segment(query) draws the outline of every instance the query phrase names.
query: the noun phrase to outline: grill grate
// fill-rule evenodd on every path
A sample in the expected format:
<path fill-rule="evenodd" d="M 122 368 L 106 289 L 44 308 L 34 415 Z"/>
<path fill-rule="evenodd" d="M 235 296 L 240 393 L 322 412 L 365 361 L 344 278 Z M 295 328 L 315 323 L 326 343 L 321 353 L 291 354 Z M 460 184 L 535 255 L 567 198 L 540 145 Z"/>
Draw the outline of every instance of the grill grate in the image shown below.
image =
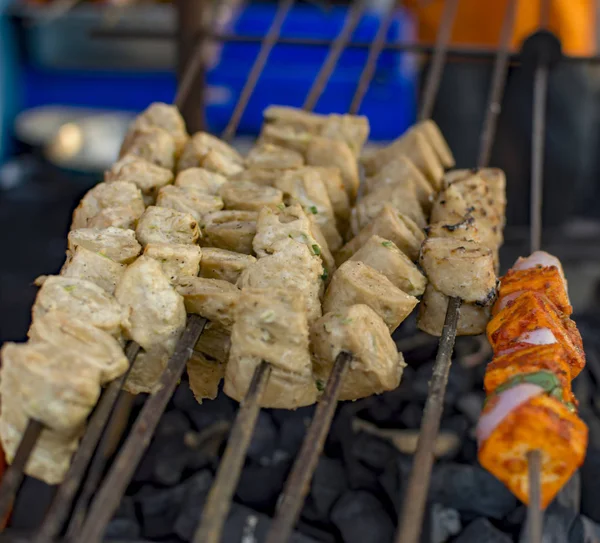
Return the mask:
<path fill-rule="evenodd" d="M 230 42 L 261 43 L 261 47 L 223 136 L 227 141 L 233 137 L 270 54 L 276 43 L 310 46 L 331 46 L 328 55 L 305 101 L 304 109 L 310 111 L 315 107 L 342 53 L 349 48 L 368 48 L 368 57 L 350 106 L 350 113 L 357 113 L 373 76 L 380 55 L 384 49 L 432 54 L 432 63 L 426 81 L 420 119 L 430 118 L 435 103 L 444 66 L 449 58 L 494 60 L 494 70 L 486 115 L 480 138 L 479 168 L 487 165 L 491 154 L 509 63 L 521 61 L 521 55 L 510 54 L 509 45 L 515 19 L 517 0 L 511 0 L 507 6 L 498 49 L 448 47 L 459 0 L 446 0 L 436 45 L 407 43 L 386 44 L 386 36 L 399 3 L 395 2 L 383 19 L 373 41 L 369 43 L 352 42 L 352 35 L 365 9 L 365 0 L 353 1 L 341 32 L 333 41 L 279 37 L 281 28 L 296 0 L 281 0 L 270 28 L 263 38 L 201 32 L 192 56 L 181 78 L 175 102 L 179 107 L 188 102 L 197 77 L 203 70 L 204 46 L 209 39 Z M 56 539 L 68 519 L 68 540 L 99 541 L 152 437 L 153 433 L 182 373 L 193 348 L 204 328 L 206 320 L 192 314 L 162 377 L 160 390 L 149 397 L 88 509 L 88 503 L 104 471 L 106 438 L 117 417 L 112 416 L 126 375 L 109 385 L 96 408 L 65 480 L 60 487 L 34 540 L 40 542 Z M 419 538 L 433 459 L 432 449 L 438 432 L 461 300 L 450 299 L 433 374 L 396 542 L 413 543 Z M 218 543 L 246 454 L 259 410 L 260 397 L 270 375 L 270 366 L 264 361 L 256 370 L 246 397 L 241 405 L 225 452 L 194 538 L 195 542 Z M 341 353 L 338 357 L 281 497 L 280 504 L 266 542 L 273 543 L 288 540 L 297 519 L 332 420 L 342 379 L 351 359 L 351 353 Z M 531 250 L 540 247 L 544 120 L 550 60 L 538 57 L 535 68 L 532 173 Z M 25 463 L 42 430 L 42 424 L 31 420 L 24 434 L 14 462 L 7 470 L 0 486 L 0 517 L 6 517 L 21 482 Z M 168 38 L 172 36 L 117 29 L 95 31 L 94 35 L 105 37 L 147 37 Z M 528 521 L 531 543 L 540 542 L 542 516 L 539 507 L 531 507 Z M 541 10 L 542 27 L 547 24 L 550 0 L 543 0 Z M 539 464 L 534 457 L 531 461 L 531 480 L 539 482 Z M 563 57 L 570 62 L 600 62 L 597 57 Z M 139 347 L 131 343 L 126 350 L 132 366 Z M 84 486 L 69 520 L 70 507 L 83 481 Z M 0 539 L 16 541 L 21 537 L 8 530 Z M 536 487 L 532 491 L 532 503 L 536 503 Z"/>

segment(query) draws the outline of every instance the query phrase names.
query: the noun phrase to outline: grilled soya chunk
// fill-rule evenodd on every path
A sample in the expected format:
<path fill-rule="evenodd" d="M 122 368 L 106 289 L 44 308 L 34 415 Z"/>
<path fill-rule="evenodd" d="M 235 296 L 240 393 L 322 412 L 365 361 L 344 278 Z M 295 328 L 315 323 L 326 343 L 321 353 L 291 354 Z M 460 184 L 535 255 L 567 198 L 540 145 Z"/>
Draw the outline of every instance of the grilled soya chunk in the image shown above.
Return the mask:
<path fill-rule="evenodd" d="M 256 185 L 272 187 L 281 174 L 283 170 L 267 169 L 263 169 L 254 167 L 250 167 L 228 178 L 231 182 L 238 182 L 243 181 L 252 183 Z"/>
<path fill-rule="evenodd" d="M 432 223 L 424 229 L 429 238 L 448 238 L 460 241 L 470 241 L 482 243 L 482 241 L 477 223 L 473 217 L 467 215 L 463 220 L 454 223 L 442 222 L 438 222 Z"/>
<path fill-rule="evenodd" d="M 200 277 L 223 280 L 233 284 L 237 282 L 241 273 L 249 266 L 256 262 L 256 258 L 250 255 L 242 254 L 222 249 L 212 248 L 204 248 L 202 252 L 202 258 L 200 264 Z"/>
<path fill-rule="evenodd" d="M 197 222 L 190 214 L 163 207 L 149 206 L 139 220 L 136 230 L 136 235 L 140 243 L 144 246 L 150 243 L 173 243 L 194 244 L 199 239 L 200 233 Z"/>
<path fill-rule="evenodd" d="M 84 279 L 96 284 L 111 294 L 114 294 L 116 285 L 122 276 L 126 267 L 125 265 L 117 263 L 106 257 L 82 247 L 78 247 L 74 253 L 70 253 L 60 272 L 60 276 Z"/>
<path fill-rule="evenodd" d="M 274 254 L 261 258 L 243 271 L 237 283 L 238 288 L 279 288 L 291 291 L 295 290 L 300 297 L 301 294 L 305 303 L 309 324 L 321 316 L 321 310 L 320 295 L 323 289 L 323 267 L 320 259 L 314 256 L 305 244 L 289 239 L 278 241 L 273 247 Z"/>
<path fill-rule="evenodd" d="M 336 262 L 339 266 L 348 259 L 355 253 L 374 235 L 378 235 L 386 239 L 390 240 L 414 262 L 418 259 L 420 249 L 421 245 L 425 238 L 423 232 L 409 218 L 397 213 L 390 205 L 385 205 L 379 214 L 351 240 L 342 247 L 336 254 Z"/>
<path fill-rule="evenodd" d="M 283 202 L 283 195 L 281 191 L 273 187 L 257 185 L 253 183 L 245 181 L 227 182 L 221 187 L 220 194 L 227 209 L 236 210 L 255 211 L 259 211 L 264 207 L 275 207 Z"/>
<path fill-rule="evenodd" d="M 232 327 L 234 311 L 241 291 L 234 285 L 225 281 L 195 277 L 188 277 L 180 280 L 176 287 L 179 294 L 183 296 L 187 312 L 199 315 L 228 329 Z"/>
<path fill-rule="evenodd" d="M 401 185 L 395 185 L 383 186 L 370 193 L 357 202 L 352 211 L 351 225 L 353 234 L 356 235 L 376 217 L 381 211 L 385 205 L 389 205 L 398 212 L 412 219 L 420 229 L 424 228 L 427 224 L 425 216 L 416 195 L 414 184 L 411 180 L 407 179 L 405 183 Z"/>
<path fill-rule="evenodd" d="M 306 160 L 308 165 L 316 166 L 338 167 L 350 202 L 354 202 L 357 195 L 359 184 L 359 174 L 356 159 L 349 147 L 343 142 L 316 136 L 311 138 L 308 144 L 306 152 Z"/>
<path fill-rule="evenodd" d="M 287 170 L 299 168 L 304 165 L 304 158 L 299 152 L 269 143 L 262 143 L 251 149 L 246 158 L 246 167 L 266 170 Z"/>
<path fill-rule="evenodd" d="M 414 185 L 415 194 L 424 211 L 428 214 L 431 209 L 433 199 L 435 192 L 432 186 L 423 174 L 406 155 L 401 155 L 386 164 L 372 177 L 366 178 L 366 185 L 369 193 L 373 192 L 378 189 L 385 186 L 395 186 L 409 184 Z"/>
<path fill-rule="evenodd" d="M 420 265 L 427 275 L 431 284 L 438 290 L 449 297 L 457 297 L 468 303 L 476 303 L 482 306 L 490 305 L 495 300 L 497 282 L 492 251 L 475 242 L 454 240 L 447 238 L 428 238 L 424 243 L 421 250 Z"/>
<path fill-rule="evenodd" d="M 82 199 L 73 214 L 71 230 L 89 227 L 106 228 L 112 226 L 123 228 L 133 228 L 145 209 L 143 198 L 140 189 L 130 182 L 118 181 L 109 183 L 100 183 L 88 191 Z"/>
<path fill-rule="evenodd" d="M 157 200 L 157 206 L 171 209 L 191 215 L 196 221 L 200 222 L 206 214 L 223 209 L 224 205 L 221 197 L 201 192 L 194 188 L 175 186 L 170 185 L 162 188 L 159 192 Z"/>
<path fill-rule="evenodd" d="M 445 188 L 455 182 L 468 180 L 476 177 L 482 180 L 488 188 L 492 206 L 499 216 L 504 218 L 505 214 L 506 200 L 506 178 L 504 173 L 501 169 L 495 168 L 484 168 L 473 170 L 454 170 L 446 173 L 443 182 Z"/>
<path fill-rule="evenodd" d="M 205 132 L 198 132 L 191 137 L 186 144 L 180 157 L 177 167 L 178 172 L 194 167 L 201 167 L 210 171 L 218 173 L 228 177 L 242 171 L 244 162 L 242 156 L 230 146 L 226 143 Z"/>
<path fill-rule="evenodd" d="M 203 399 L 213 399 L 217 396 L 219 384 L 224 377 L 231 344 L 230 332 L 219 325 L 209 322 L 205 327 L 195 347 L 191 357 L 187 364 L 187 368 L 190 387 L 197 401 L 202 402 Z"/>
<path fill-rule="evenodd" d="M 265 126 L 275 126 L 287 128 L 297 132 L 308 132 L 309 134 L 320 135 L 333 140 L 344 142 L 352 151 L 355 155 L 359 154 L 369 135 L 369 123 L 367 118 L 363 116 L 330 114 L 331 115 L 322 115 L 284 106 L 270 106 L 264 112 Z"/>
<path fill-rule="evenodd" d="M 176 282 L 180 279 L 191 276 L 193 277 L 198 275 L 202 253 L 201 248 L 195 245 L 185 244 L 149 243 L 144 250 L 144 256 L 154 259 L 160 263 L 164 274 L 172 283 Z"/>
<path fill-rule="evenodd" d="M 306 131 L 298 130 L 292 126 L 280 124 L 263 124 L 259 137 L 258 144 L 272 144 L 293 150 L 305 156 L 308 148 L 309 143 L 314 136 Z"/>
<path fill-rule="evenodd" d="M 307 214 L 313 214 L 314 218 L 325 238 L 331 251 L 335 251 L 342 246 L 342 238 L 337 229 L 333 207 L 326 188 L 319 172 L 312 168 L 303 168 L 299 170 L 284 172 L 274 185 L 282 191 L 287 204 L 299 203 Z"/>
<path fill-rule="evenodd" d="M 155 127 L 160 128 L 168 132 L 175 141 L 178 156 L 189 138 L 183 118 L 176 107 L 172 105 L 157 102 L 152 104 L 133 121 L 124 140 L 122 148 L 127 148 L 131 139 L 136 132 L 151 127 Z"/>
<path fill-rule="evenodd" d="M 253 251 L 253 240 L 256 234 L 258 213 L 250 211 L 241 211 L 229 210 L 215 212 L 208 214 L 204 217 L 204 223 L 202 227 L 203 236 L 202 245 L 208 247 L 214 247 L 244 254 L 251 255 Z"/>
<path fill-rule="evenodd" d="M 179 172 L 175 180 L 175 186 L 183 188 L 195 189 L 204 194 L 210 194 L 215 196 L 219 194 L 220 187 L 227 182 L 227 178 L 220 174 L 198 167 L 192 167 Z"/>
<path fill-rule="evenodd" d="M 402 136 L 386 147 L 378 150 L 363 158 L 362 162 L 367 176 L 374 176 L 391 161 L 402 155 L 410 159 L 425 176 L 435 190 L 440 190 L 444 169 L 421 124 L 417 124 L 410 129 Z"/>
<path fill-rule="evenodd" d="M 362 262 L 379 272 L 389 279 L 396 287 L 412 296 L 419 296 L 423 294 L 427 283 L 426 277 L 421 273 L 417 267 L 394 243 L 374 234 L 349 260 Z"/>
<path fill-rule="evenodd" d="M 372 308 L 385 322 L 391 334 L 412 311 L 418 302 L 417 298 L 407 294 L 396 287 L 382 274 L 361 262 L 347 261 L 335 273 L 328 288 L 323 301 L 323 312 L 339 313 L 351 306 L 357 304 L 365 304 Z"/>
<path fill-rule="evenodd" d="M 438 291 L 430 283 L 427 286 L 420 304 L 417 319 L 417 325 L 419 329 L 433 336 L 441 336 L 449 300 L 449 297 Z M 462 303 L 460 309 L 457 328 L 457 335 L 461 336 L 472 335 L 478 335 L 484 333 L 490 317 L 490 307 L 483 307 L 472 304 Z"/>
<path fill-rule="evenodd" d="M 174 178 L 172 171 L 168 169 L 158 166 L 142 158 L 135 155 L 125 155 L 108 170 L 104 173 L 104 181 L 108 183 L 116 181 L 121 181 L 133 183 L 141 190 L 144 200 L 145 205 L 153 205 L 156 199 L 159 189 L 172 183 Z"/>
<path fill-rule="evenodd" d="M 173 136 L 161 128 L 154 126 L 140 128 L 135 130 L 125 142 L 121 149 L 119 157 L 120 159 L 127 155 L 134 155 L 162 167 L 172 171 L 175 166 L 175 162 L 177 154 L 177 145 Z"/>
<path fill-rule="evenodd" d="M 125 316 L 125 311 L 113 296 L 97 285 L 89 281 L 82 279 L 58 276 L 40 277 L 35 283 L 41 286 L 32 309 L 33 322 L 53 310 L 58 310 L 67 314 L 72 318 L 87 322 L 91 325 L 112 335 L 117 338 L 121 338 L 121 326 Z"/>
<path fill-rule="evenodd" d="M 351 207 L 340 172 L 339 168 L 334 167 L 316 166 L 309 166 L 304 167 L 318 174 L 326 188 L 333 211 L 336 218 L 338 231 L 343 234 L 347 229 L 351 211 Z"/>
<path fill-rule="evenodd" d="M 74 254 L 78 247 L 82 247 L 108 258 L 115 262 L 122 264 L 130 264 L 140 253 L 142 248 L 135 238 L 135 231 L 113 227 L 109 227 L 105 229 L 93 228 L 82 228 L 70 231 L 68 235 L 68 254 Z"/>
<path fill-rule="evenodd" d="M 227 365 L 224 390 L 227 395 L 241 402 L 247 391 L 256 368 L 264 361 L 268 363 L 271 369 L 268 381 L 260 402 L 261 407 L 293 409 L 314 403 L 317 397 L 317 390 L 313 376 L 309 347 L 309 336 L 305 302 L 301 294 L 288 289 L 277 289 L 271 285 L 265 289 L 244 289 L 241 294 L 235 316 L 235 322 L 232 330 L 230 355 Z"/>
<path fill-rule="evenodd" d="M 7 343 L 2 347 L 2 363 L 0 393 L 4 399 L 12 394 L 17 394 L 21 400 L 20 405 L 28 417 L 41 422 L 49 428 L 64 432 L 69 432 L 83 424 L 100 395 L 101 370 L 98 366 L 83 363 L 78 359 L 80 354 L 74 351 L 57 348 L 56 345 L 44 342 L 30 342 L 21 344 Z M 11 390 L 7 389 L 7 385 L 11 385 Z"/>
<path fill-rule="evenodd" d="M 390 335 L 387 327 L 381 318 L 367 305 L 353 305 L 338 313 L 327 313 L 312 325 L 310 335 L 315 377 L 323 384 L 327 382 L 336 358 L 341 351 L 346 351 L 352 354 L 352 360 L 343 381 L 339 400 L 353 400 L 395 389 L 399 384 L 405 364 L 401 353 L 397 352 L 396 346 Z"/>
<path fill-rule="evenodd" d="M 125 389 L 134 394 L 145 392 L 153 392 L 159 384 L 161 374 L 169 358 L 173 353 L 178 340 L 185 327 L 186 319 L 184 300 L 171 285 L 158 262 L 145 256 L 141 256 L 127 268 L 115 292 L 116 299 L 128 310 L 128 318 L 123 325 L 129 339 L 137 342 L 145 350 L 138 356 L 125 384 Z"/>
<path fill-rule="evenodd" d="M 28 333 L 31 344 L 43 342 L 64 351 L 69 351 L 79 356 L 82 362 L 97 367 L 100 371 L 100 379 L 102 384 L 109 382 L 121 375 L 127 370 L 129 363 L 119 342 L 111 335 L 82 320 L 75 319 L 60 311 L 52 310 L 34 321 Z"/>

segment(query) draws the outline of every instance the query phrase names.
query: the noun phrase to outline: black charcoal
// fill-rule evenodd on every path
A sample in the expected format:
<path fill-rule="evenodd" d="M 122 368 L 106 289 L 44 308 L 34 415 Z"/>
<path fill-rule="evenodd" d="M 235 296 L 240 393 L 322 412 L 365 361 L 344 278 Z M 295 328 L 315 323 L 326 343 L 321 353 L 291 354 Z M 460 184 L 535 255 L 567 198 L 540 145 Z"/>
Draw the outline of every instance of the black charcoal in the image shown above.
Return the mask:
<path fill-rule="evenodd" d="M 456 408 L 464 415 L 470 423 L 474 425 L 478 422 L 482 409 L 485 398 L 484 392 L 471 392 L 459 397 L 456 404 Z"/>
<path fill-rule="evenodd" d="M 140 526 L 134 520 L 125 518 L 117 518 L 111 520 L 108 524 L 104 535 L 105 539 L 116 539 L 122 541 L 137 540 L 141 534 Z"/>
<path fill-rule="evenodd" d="M 174 532 L 180 537 L 185 540 L 191 540 L 193 534 L 200 519 L 203 506 L 213 480 L 211 471 L 205 470 L 195 474 L 195 475 L 186 481 L 186 493 L 180 510 L 174 524 Z"/>
<path fill-rule="evenodd" d="M 445 507 L 436 503 L 432 503 L 427 509 L 422 538 L 421 539 L 422 543 L 443 543 L 449 540 L 453 536 L 459 533 L 462 528 L 459 512 L 454 509 Z"/>
<path fill-rule="evenodd" d="M 272 457 L 276 447 L 278 438 L 276 425 L 269 413 L 262 411 L 258 415 L 255 427 L 253 431 L 252 438 L 248 449 L 247 456 L 250 460 L 260 463 L 263 458 L 268 457 Z"/>
<path fill-rule="evenodd" d="M 379 543 L 393 540 L 394 529 L 393 522 L 383 505 L 374 495 L 364 491 L 347 491 L 337 502 L 332 509 L 331 520 L 339 531 L 344 543 Z"/>
<path fill-rule="evenodd" d="M 469 524 L 463 532 L 455 539 L 453 543 L 512 543 L 512 538 L 495 527 L 485 518 L 478 518 Z"/>
<path fill-rule="evenodd" d="M 329 518 L 332 506 L 337 500 L 348 488 L 344 466 L 339 459 L 334 459 L 323 456 L 319 459 L 312 482 L 311 487 L 303 508 L 302 515 L 306 520 L 318 522 L 326 522 Z"/>
<path fill-rule="evenodd" d="M 450 463 L 435 466 L 433 471 L 430 492 L 431 500 L 446 506 L 455 508 L 463 514 L 475 516 L 486 516 L 491 518 L 500 519 L 516 507 L 516 499 L 506 487 L 491 474 L 478 465 L 467 465 Z"/>
<path fill-rule="evenodd" d="M 595 522 L 600 522 L 600 450 L 589 449 L 587 453 L 584 463 L 581 469 L 581 513 L 585 515 Z"/>

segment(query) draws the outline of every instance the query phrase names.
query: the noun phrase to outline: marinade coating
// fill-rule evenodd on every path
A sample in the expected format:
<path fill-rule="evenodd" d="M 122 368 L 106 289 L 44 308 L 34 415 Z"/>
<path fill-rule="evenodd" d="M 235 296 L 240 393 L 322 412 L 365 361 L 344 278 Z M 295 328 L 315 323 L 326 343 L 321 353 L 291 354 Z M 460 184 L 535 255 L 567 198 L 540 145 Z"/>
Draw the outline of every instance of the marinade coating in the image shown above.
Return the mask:
<path fill-rule="evenodd" d="M 170 243 L 195 244 L 200 236 L 200 232 L 197 222 L 192 215 L 168 208 L 153 206 L 149 206 L 139 220 L 136 229 L 136 235 L 139 242 L 144 246 L 150 243 Z"/>

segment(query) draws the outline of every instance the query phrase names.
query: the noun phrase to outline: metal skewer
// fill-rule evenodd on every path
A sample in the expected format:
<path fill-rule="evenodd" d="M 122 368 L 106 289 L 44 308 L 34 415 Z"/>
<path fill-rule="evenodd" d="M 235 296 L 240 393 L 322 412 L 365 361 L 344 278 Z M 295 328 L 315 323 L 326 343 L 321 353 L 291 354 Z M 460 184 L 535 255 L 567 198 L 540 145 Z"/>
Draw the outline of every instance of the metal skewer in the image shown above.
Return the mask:
<path fill-rule="evenodd" d="M 100 541 L 106 527 L 117 507 L 137 466 L 149 444 L 154 431 L 177 385 L 179 379 L 191 354 L 191 346 L 195 345 L 206 324 L 207 320 L 196 315 L 191 315 L 188 319 L 187 327 L 177 344 L 175 351 L 162 374 L 158 390 L 147 399 L 126 440 L 103 483 L 99 489 L 89 509 L 89 513 L 77 540 L 92 543 Z"/>
<path fill-rule="evenodd" d="M 236 132 L 244 112 L 257 84 L 259 78 L 265 66 L 269 56 L 279 37 L 283 23 L 288 14 L 295 3 L 295 0 L 280 0 L 274 20 L 265 37 L 258 55 L 253 65 L 228 124 L 222 134 L 222 139 L 226 141 L 230 141 Z"/>
<path fill-rule="evenodd" d="M 461 302 L 458 298 L 450 298 L 434 367 L 420 432 L 407 489 L 399 519 L 399 528 L 396 538 L 396 543 L 417 543 L 420 536 L 434 457 L 433 451 L 443 409 L 443 403 L 455 340 Z M 516 1 L 512 0 L 507 8 L 501 33 L 501 41 L 495 63 L 486 116 L 480 140 L 479 167 L 485 167 L 490 156 L 495 134 L 496 122 L 506 81 L 506 72 L 509 59 L 508 50 L 514 24 Z M 433 64 L 441 71 L 453 21 L 456 9 L 446 3 L 437 42 L 442 52 L 435 51 Z M 427 82 L 426 95 L 436 96 L 442 73 L 430 73 Z M 433 111 L 434 101 L 424 102 L 420 117 L 424 119 Z"/>

